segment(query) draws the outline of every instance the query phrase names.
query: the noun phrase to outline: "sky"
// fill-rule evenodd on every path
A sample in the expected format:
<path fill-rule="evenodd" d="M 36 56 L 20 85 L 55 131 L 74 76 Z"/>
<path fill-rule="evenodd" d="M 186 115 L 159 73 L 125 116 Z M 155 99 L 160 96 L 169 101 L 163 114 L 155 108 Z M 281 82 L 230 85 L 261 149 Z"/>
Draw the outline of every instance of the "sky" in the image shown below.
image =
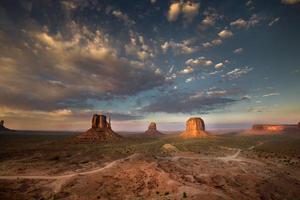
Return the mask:
<path fill-rule="evenodd" d="M 187 119 L 196 116 L 203 118 L 208 129 L 239 128 L 247 128 L 256 123 L 298 123 L 300 116 L 300 0 L 206 0 L 196 1 L 140 0 L 25 0 L 1 0 L 0 5 L 0 119 L 4 119 L 8 127 L 14 129 L 39 130 L 84 130 L 90 127 L 92 113 L 102 113 L 111 116 L 113 129 L 119 131 L 144 131 L 151 121 L 156 122 L 159 130 L 168 131 L 183 130 Z"/>

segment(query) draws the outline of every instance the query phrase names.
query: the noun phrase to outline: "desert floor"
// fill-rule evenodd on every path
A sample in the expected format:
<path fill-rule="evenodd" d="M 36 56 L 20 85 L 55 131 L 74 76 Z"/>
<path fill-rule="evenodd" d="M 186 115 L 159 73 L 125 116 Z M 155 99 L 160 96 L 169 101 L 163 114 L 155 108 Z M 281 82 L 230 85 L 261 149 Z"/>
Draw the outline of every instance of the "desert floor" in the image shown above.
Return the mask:
<path fill-rule="evenodd" d="M 1 133 L 0 138 L 0 199 L 68 199 L 72 200 L 115 199 L 237 199 L 289 199 L 293 200 L 300 199 L 300 132 L 279 135 L 241 136 L 233 132 L 208 138 L 183 140 L 176 134 L 172 134 L 161 137 L 147 137 L 141 134 L 127 135 L 121 140 L 112 143 L 90 144 L 77 144 L 72 141 L 73 135 L 60 133 L 54 134 L 46 133 L 46 135 L 25 133 Z"/>

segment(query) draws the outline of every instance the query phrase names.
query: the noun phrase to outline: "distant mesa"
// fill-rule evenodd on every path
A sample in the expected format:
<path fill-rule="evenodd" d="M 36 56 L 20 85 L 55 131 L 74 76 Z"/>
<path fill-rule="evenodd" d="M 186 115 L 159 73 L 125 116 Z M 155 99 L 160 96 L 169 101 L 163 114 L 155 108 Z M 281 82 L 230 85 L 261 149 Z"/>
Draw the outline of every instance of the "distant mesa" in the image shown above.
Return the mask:
<path fill-rule="evenodd" d="M 181 134 L 180 136 L 184 138 L 204 137 L 208 137 L 209 135 L 205 130 L 205 124 L 203 120 L 203 119 L 196 117 L 198 118 L 194 117 L 193 118 L 189 118 L 186 123 L 186 131 L 182 133 Z"/>
<path fill-rule="evenodd" d="M 264 135 L 277 134 L 292 133 L 296 131 L 297 133 L 300 129 L 299 124 L 254 124 L 251 130 L 247 130 L 241 133 L 243 135 Z"/>
<path fill-rule="evenodd" d="M 278 132 L 290 130 L 294 130 L 299 128 L 299 123 L 297 124 L 257 124 L 253 125 L 252 130 L 261 131 L 263 131 Z"/>
<path fill-rule="evenodd" d="M 114 132 L 111 127 L 111 121 L 109 117 L 107 121 L 107 119 L 106 115 L 102 115 L 94 114 L 92 120 L 92 128 L 91 128 L 77 137 L 77 139 L 78 139 L 83 142 L 99 142 L 113 140 L 122 138 L 121 137 L 121 136 Z"/>
<path fill-rule="evenodd" d="M 157 127 L 155 122 L 151 122 L 148 127 L 148 129 L 149 130 L 145 131 L 145 134 L 153 136 L 163 135 L 159 130 L 158 132 Z"/>
<path fill-rule="evenodd" d="M 4 125 L 4 120 L 1 120 L 0 123 L 0 131 L 10 131 L 10 129 L 6 128 Z"/>

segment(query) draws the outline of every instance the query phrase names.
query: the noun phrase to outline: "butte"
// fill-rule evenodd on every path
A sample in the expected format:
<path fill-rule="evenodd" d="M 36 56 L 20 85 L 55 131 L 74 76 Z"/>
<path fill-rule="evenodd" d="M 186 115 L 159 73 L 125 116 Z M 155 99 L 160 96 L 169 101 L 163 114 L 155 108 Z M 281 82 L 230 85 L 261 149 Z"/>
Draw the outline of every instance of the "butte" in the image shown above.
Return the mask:
<path fill-rule="evenodd" d="M 163 135 L 159 130 L 158 132 L 157 127 L 155 122 L 151 122 L 148 127 L 148 129 L 149 130 L 145 131 L 145 135 L 146 134 L 150 136 L 156 136 Z"/>
<path fill-rule="evenodd" d="M 205 127 L 204 120 L 198 117 L 192 117 L 194 118 L 189 118 L 186 122 L 186 131 L 185 131 L 179 135 L 184 138 L 195 138 L 199 137 L 202 138 L 207 137 L 210 135 L 205 131 Z"/>
<path fill-rule="evenodd" d="M 111 127 L 111 122 L 109 117 L 108 121 L 106 115 L 102 115 L 94 114 L 92 120 L 92 127 L 85 132 L 76 137 L 81 142 L 101 142 L 106 141 L 117 140 L 121 138 L 121 136 L 114 132 Z"/>

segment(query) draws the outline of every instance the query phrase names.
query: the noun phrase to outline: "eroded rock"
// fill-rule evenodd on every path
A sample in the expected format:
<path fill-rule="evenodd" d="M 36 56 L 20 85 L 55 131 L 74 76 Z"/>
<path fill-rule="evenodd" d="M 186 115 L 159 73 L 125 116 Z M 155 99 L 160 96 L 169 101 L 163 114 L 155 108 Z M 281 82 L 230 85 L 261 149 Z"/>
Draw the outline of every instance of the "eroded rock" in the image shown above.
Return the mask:
<path fill-rule="evenodd" d="M 91 128 L 77 137 L 80 141 L 87 142 L 92 142 L 105 141 L 117 139 L 121 138 L 121 136 L 114 132 L 111 127 L 111 122 L 109 117 L 108 121 L 106 115 L 102 115 L 94 114 L 92 118 L 92 128 Z"/>
<path fill-rule="evenodd" d="M 148 130 L 144 132 L 148 135 L 162 135 L 162 133 L 161 132 L 157 130 L 157 127 L 155 122 L 151 122 L 148 127 Z"/>
<path fill-rule="evenodd" d="M 200 137 L 207 137 L 208 135 L 206 131 L 205 133 L 205 125 L 203 119 L 202 119 L 198 117 L 194 117 L 189 119 L 188 119 L 186 123 L 186 131 L 182 133 L 181 132 L 181 136 L 185 138 Z"/>

